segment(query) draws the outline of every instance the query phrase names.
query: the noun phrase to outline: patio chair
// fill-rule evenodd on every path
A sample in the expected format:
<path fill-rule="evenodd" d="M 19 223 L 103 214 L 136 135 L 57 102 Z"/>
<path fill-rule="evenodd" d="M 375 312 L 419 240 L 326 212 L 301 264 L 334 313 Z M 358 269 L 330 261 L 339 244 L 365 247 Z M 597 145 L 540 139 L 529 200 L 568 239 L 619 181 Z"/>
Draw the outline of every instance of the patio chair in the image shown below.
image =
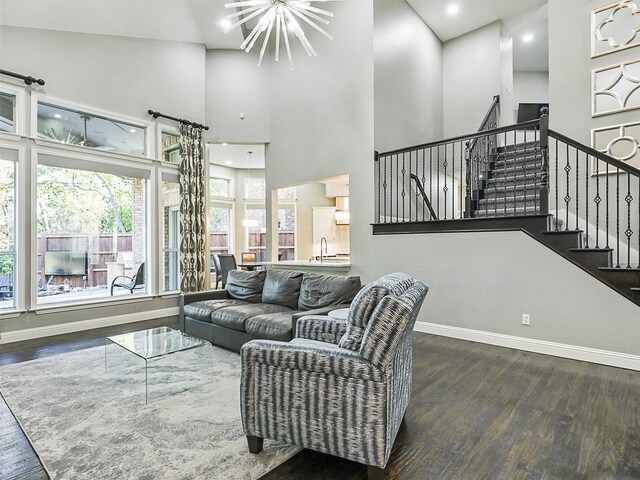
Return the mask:
<path fill-rule="evenodd" d="M 131 277 L 124 275 L 120 275 L 114 278 L 111 285 L 111 296 L 113 296 L 113 292 L 115 287 L 124 288 L 129 290 L 132 295 L 136 289 L 140 289 L 145 287 L 145 281 L 144 262 L 140 264 L 135 275 Z"/>

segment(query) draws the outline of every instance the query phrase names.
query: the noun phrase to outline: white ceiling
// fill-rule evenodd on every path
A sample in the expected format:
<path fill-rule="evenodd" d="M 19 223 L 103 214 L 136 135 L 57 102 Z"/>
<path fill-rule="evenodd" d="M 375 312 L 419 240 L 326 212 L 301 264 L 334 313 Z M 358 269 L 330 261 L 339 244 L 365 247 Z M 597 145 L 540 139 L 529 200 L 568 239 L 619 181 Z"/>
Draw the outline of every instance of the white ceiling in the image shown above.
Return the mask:
<path fill-rule="evenodd" d="M 209 154 L 209 158 L 212 163 L 230 168 L 243 169 L 265 169 L 265 144 L 208 144 Z M 248 152 L 252 152 L 250 155 Z"/>
<path fill-rule="evenodd" d="M 0 25 L 143 38 L 204 44 L 209 49 L 237 49 L 243 40 L 240 27 L 225 34 L 219 22 L 236 9 L 225 9 L 224 4 L 231 0 L 0 0 Z M 546 6 L 547 0 L 407 0 L 416 12 L 443 42 L 498 20 L 502 21 L 505 26 L 505 33 L 514 36 L 514 56 L 515 70 L 546 70 L 548 62 L 548 47 Z M 525 45 L 520 39 L 525 32 L 532 32 L 535 37 L 534 42 Z M 453 4 L 459 5 L 459 12 L 452 16 L 446 13 L 447 7 Z"/>
<path fill-rule="evenodd" d="M 236 49 L 243 42 L 241 29 L 235 29 L 225 35 L 219 21 L 236 10 L 225 9 L 224 4 L 230 0 L 0 0 L 0 25 L 77 32 L 195 43 L 205 44 L 207 48 L 228 49 Z"/>

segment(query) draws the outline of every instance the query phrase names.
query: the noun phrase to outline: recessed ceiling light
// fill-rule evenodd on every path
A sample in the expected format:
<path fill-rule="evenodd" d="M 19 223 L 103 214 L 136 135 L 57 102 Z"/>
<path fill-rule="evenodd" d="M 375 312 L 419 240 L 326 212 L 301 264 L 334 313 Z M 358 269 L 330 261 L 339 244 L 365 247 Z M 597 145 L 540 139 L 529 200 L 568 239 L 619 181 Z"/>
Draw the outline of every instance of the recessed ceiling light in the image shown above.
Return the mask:
<path fill-rule="evenodd" d="M 136 130 L 132 128 L 133 129 L 128 130 L 132 133 L 135 133 L 136 131 Z"/>
<path fill-rule="evenodd" d="M 61 119 L 61 114 L 56 113 L 55 115 L 54 113 L 54 117 L 59 119 L 60 117 Z"/>
<path fill-rule="evenodd" d="M 231 165 L 233 162 L 229 160 L 227 160 L 224 162 L 228 165 Z"/>
<path fill-rule="evenodd" d="M 225 29 L 229 27 L 231 24 L 230 20 L 229 20 L 225 18 L 221 20 L 220 21 L 220 26 Z"/>
<path fill-rule="evenodd" d="M 458 13 L 459 11 L 459 6 L 456 4 L 452 4 L 448 6 L 446 11 L 448 15 L 454 15 Z"/>
<path fill-rule="evenodd" d="M 222 146 L 226 146 L 229 144 L 227 142 L 223 142 L 222 145 Z"/>
<path fill-rule="evenodd" d="M 532 33 L 528 33 L 524 35 L 523 34 L 522 41 L 525 43 L 529 43 L 533 41 L 534 40 L 534 36 Z"/>

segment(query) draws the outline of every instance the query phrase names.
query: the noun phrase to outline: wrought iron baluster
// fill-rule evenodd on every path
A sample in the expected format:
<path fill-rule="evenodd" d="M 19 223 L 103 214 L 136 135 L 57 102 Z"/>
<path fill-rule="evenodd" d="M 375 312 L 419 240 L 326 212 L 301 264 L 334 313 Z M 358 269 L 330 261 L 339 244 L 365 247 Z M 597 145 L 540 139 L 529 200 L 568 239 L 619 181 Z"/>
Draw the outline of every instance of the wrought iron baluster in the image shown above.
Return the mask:
<path fill-rule="evenodd" d="M 463 144 L 464 143 L 460 142 L 460 173 L 459 192 L 458 196 L 459 206 L 459 218 L 463 218 L 463 207 L 464 201 L 462 201 L 462 195 L 463 173 L 463 161 L 464 151 Z"/>
<path fill-rule="evenodd" d="M 406 214 L 405 210 L 406 202 L 406 197 L 405 188 L 406 182 L 405 175 L 406 171 L 405 164 L 405 154 L 403 151 L 402 158 L 402 168 L 401 172 L 402 174 L 402 190 L 401 194 L 402 202 L 402 222 L 406 222 Z"/>
<path fill-rule="evenodd" d="M 452 148 L 451 160 L 452 170 L 452 178 L 451 193 L 452 191 L 451 200 L 451 207 L 452 219 L 455 219 L 455 162 L 455 142 L 451 144 Z"/>
<path fill-rule="evenodd" d="M 527 147 L 527 137 L 528 129 L 525 127 L 524 131 L 523 156 L 522 167 L 523 187 L 524 191 L 523 202 L 523 215 L 527 215 L 527 199 L 526 195 L 527 181 L 527 173 L 526 169 L 527 165 L 527 161 L 526 159 L 528 154 Z"/>
<path fill-rule="evenodd" d="M 433 158 L 433 147 L 430 147 L 429 152 L 430 150 L 429 159 L 430 170 L 429 175 L 429 192 L 431 205 L 433 206 L 433 184 L 432 180 L 433 172 L 433 167 L 432 162 Z"/>
<path fill-rule="evenodd" d="M 437 175 L 436 179 L 437 201 L 437 208 L 436 212 L 439 219 L 440 217 L 440 162 L 440 146 L 438 146 L 437 149 Z"/>
<path fill-rule="evenodd" d="M 497 154 L 497 158 L 503 162 L 503 183 L 502 188 L 504 191 L 504 195 L 505 201 L 503 206 L 504 212 L 504 216 L 507 216 L 507 203 L 506 198 L 508 197 L 507 192 L 507 184 L 506 180 L 507 176 L 507 147 L 508 141 L 507 132 L 504 132 L 504 141 L 503 150 L 501 153 Z M 498 183 L 497 178 L 495 181 L 496 189 Z"/>
<path fill-rule="evenodd" d="M 600 204 L 602 200 L 600 193 L 599 181 L 600 181 L 599 169 L 599 165 L 600 161 L 597 159 L 595 159 L 596 171 L 596 195 L 594 199 L 596 206 L 596 222 L 595 226 L 596 234 L 595 242 L 596 240 L 595 248 L 599 248 L 599 232 L 600 210 Z"/>
<path fill-rule="evenodd" d="M 444 154 L 444 160 L 443 164 L 444 170 L 444 185 L 443 189 L 444 195 L 444 218 L 446 221 L 447 217 L 447 195 L 448 191 L 447 180 L 447 170 L 448 166 L 447 155 L 447 144 L 445 144 L 444 146 L 443 144 Z"/>
<path fill-rule="evenodd" d="M 381 223 L 381 212 L 380 208 L 381 204 L 381 188 L 380 165 L 380 160 L 376 151 L 375 156 L 375 163 L 377 171 L 377 203 L 378 223 Z"/>
<path fill-rule="evenodd" d="M 422 152 L 422 188 L 424 188 L 425 184 L 426 177 L 425 176 L 425 152 L 423 147 Z M 425 202 L 422 202 L 422 220 L 424 223 L 425 213 Z"/>
<path fill-rule="evenodd" d="M 394 157 L 392 154 L 391 158 L 390 171 L 389 182 L 390 190 L 389 195 L 390 193 L 389 200 L 389 213 L 390 221 L 393 222 L 393 173 L 394 163 Z M 395 155 L 395 156 L 397 160 L 397 155 Z"/>
<path fill-rule="evenodd" d="M 566 150 L 566 164 L 564 169 L 566 173 L 566 193 L 564 199 L 566 207 L 566 220 L 565 231 L 569 231 L 569 204 L 571 200 L 570 194 L 570 182 L 569 178 L 570 178 L 569 174 L 571 170 L 569 159 L 570 158 L 569 153 L 569 146 L 567 143 Z"/>
<path fill-rule="evenodd" d="M 555 205 L 556 209 L 555 222 L 555 231 L 557 232 L 559 229 L 559 160 L 558 153 L 559 147 L 557 138 L 555 141 Z"/>
<path fill-rule="evenodd" d="M 575 230 L 578 231 L 579 229 L 579 151 L 577 148 L 575 149 L 576 155 L 575 161 L 576 167 L 576 225 Z"/>
<path fill-rule="evenodd" d="M 385 156 L 384 159 L 384 170 L 383 193 L 384 223 L 388 223 L 387 208 L 388 200 L 387 189 L 388 185 L 387 180 L 387 156 Z"/>
<path fill-rule="evenodd" d="M 625 235 L 627 238 L 627 268 L 631 268 L 631 237 L 633 234 L 631 227 L 631 203 L 633 200 L 631 193 L 631 175 L 627 172 L 627 194 L 625 197 L 625 201 L 627 204 L 627 228 L 625 231 Z"/>
<path fill-rule="evenodd" d="M 606 181 L 605 192 L 605 229 L 606 227 L 605 235 L 606 249 L 610 248 L 609 245 L 609 216 L 610 218 L 609 207 L 610 202 L 609 199 L 610 195 L 609 186 L 609 165 L 610 164 L 606 163 L 606 170 L 605 177 Z"/>
<path fill-rule="evenodd" d="M 400 205 L 399 196 L 400 189 L 399 191 L 399 174 L 400 176 L 399 167 L 399 155 L 396 155 L 396 223 L 400 222 L 400 218 L 399 209 Z"/>
<path fill-rule="evenodd" d="M 589 166 L 589 155 L 585 152 L 586 163 L 585 172 L 585 211 L 586 209 L 585 217 L 585 221 L 586 243 L 585 248 L 589 248 L 589 187 L 589 175 L 588 173 L 590 169 Z"/>
<path fill-rule="evenodd" d="M 619 193 L 620 189 L 620 172 L 619 167 L 616 167 L 616 245 L 617 243 L 616 252 L 616 268 L 620 268 L 620 197 Z"/>

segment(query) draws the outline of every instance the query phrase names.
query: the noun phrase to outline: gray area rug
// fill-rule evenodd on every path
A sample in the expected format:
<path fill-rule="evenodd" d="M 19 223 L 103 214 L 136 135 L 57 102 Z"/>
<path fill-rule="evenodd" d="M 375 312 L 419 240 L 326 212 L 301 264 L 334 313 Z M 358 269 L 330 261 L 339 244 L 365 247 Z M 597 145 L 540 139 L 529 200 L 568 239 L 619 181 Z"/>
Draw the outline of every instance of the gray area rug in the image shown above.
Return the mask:
<path fill-rule="evenodd" d="M 155 400 L 145 405 L 145 382 L 144 361 L 132 357 L 128 368 L 114 372 L 105 373 L 105 348 L 99 347 L 6 366 L 0 368 L 0 388 L 8 404 L 22 425 L 53 479 L 138 479 L 143 480 L 172 479 L 255 479 L 282 463 L 298 452 L 298 448 L 266 440 L 263 451 L 258 455 L 249 454 L 241 423 L 239 400 L 240 356 L 235 353 L 209 346 L 187 355 L 173 355 L 149 369 L 150 392 Z M 202 363 L 212 361 L 202 374 Z"/>

